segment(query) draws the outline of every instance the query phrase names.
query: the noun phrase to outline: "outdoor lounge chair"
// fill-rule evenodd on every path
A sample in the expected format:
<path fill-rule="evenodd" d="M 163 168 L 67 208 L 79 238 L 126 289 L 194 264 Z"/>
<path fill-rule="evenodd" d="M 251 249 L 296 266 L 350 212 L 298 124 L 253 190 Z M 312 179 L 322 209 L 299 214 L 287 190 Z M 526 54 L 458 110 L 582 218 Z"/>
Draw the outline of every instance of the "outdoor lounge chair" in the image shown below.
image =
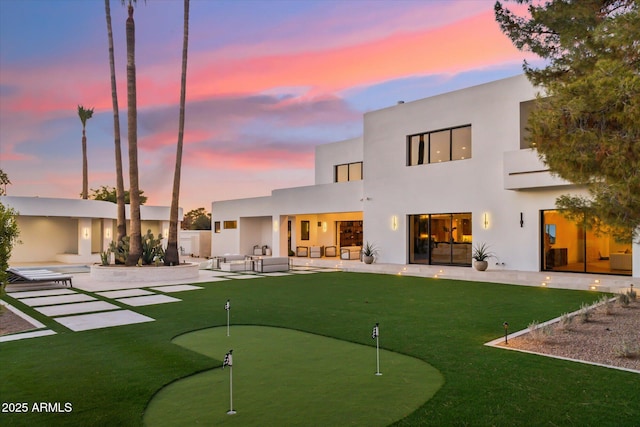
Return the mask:
<path fill-rule="evenodd" d="M 5 271 L 8 273 L 8 284 L 15 284 L 46 283 L 46 282 L 61 283 L 65 286 L 73 287 L 72 282 L 72 276 L 43 269 L 22 269 L 10 268 Z"/>

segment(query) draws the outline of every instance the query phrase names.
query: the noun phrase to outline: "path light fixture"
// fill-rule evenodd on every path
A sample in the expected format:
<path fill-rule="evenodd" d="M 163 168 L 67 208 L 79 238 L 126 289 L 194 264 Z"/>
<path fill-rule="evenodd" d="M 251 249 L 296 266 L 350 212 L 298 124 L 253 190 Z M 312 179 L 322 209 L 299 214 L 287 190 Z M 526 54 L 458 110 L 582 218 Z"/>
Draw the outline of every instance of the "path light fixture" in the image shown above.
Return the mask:
<path fill-rule="evenodd" d="M 508 344 L 508 329 L 509 325 L 508 322 L 505 321 L 503 324 L 504 329 L 505 333 L 505 344 Z"/>

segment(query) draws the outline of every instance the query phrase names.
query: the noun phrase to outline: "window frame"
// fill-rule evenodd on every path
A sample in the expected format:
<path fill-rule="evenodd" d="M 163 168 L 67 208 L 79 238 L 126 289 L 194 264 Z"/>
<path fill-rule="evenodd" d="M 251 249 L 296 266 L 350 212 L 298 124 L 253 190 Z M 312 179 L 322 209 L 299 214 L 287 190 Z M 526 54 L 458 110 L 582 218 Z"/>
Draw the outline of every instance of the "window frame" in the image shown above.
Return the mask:
<path fill-rule="evenodd" d="M 425 164 L 432 164 L 462 160 L 466 160 L 472 158 L 472 139 L 471 124 L 464 125 L 407 135 L 406 138 L 406 166 L 417 166 Z M 462 158 L 454 158 L 454 131 L 465 128 L 469 128 L 469 156 Z M 432 156 L 432 135 L 444 132 L 448 132 L 448 159 L 444 159 L 436 161 Z M 417 158 L 413 158 L 414 154 Z"/>
<path fill-rule="evenodd" d="M 364 176 L 363 161 L 359 161 L 357 162 L 353 162 L 334 165 L 334 183 L 347 182 L 352 181 L 363 180 Z M 346 167 L 346 180 L 339 180 L 339 175 L 340 175 L 338 171 L 340 167 Z M 352 174 L 356 171 L 352 170 L 358 164 L 360 168 L 359 178 L 352 177 Z"/>

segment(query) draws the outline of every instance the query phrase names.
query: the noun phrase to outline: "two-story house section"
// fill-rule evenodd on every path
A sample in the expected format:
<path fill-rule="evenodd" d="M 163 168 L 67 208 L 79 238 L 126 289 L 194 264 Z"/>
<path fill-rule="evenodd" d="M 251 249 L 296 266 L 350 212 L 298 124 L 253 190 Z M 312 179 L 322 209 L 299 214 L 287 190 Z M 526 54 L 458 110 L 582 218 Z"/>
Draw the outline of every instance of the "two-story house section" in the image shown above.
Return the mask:
<path fill-rule="evenodd" d="M 564 193 L 587 195 L 586 190 L 553 176 L 526 142 L 526 123 L 538 91 L 522 75 L 411 102 L 401 103 L 363 115 L 363 137 L 317 146 L 315 162 L 315 185 L 276 190 L 268 197 L 213 202 L 212 255 L 228 253 L 251 254 L 255 245 L 266 246 L 273 255 L 285 255 L 357 258 L 357 249 L 367 242 L 376 243 L 379 263 L 471 266 L 473 246 L 484 242 L 497 257 L 493 260 L 504 270 L 590 272 L 640 277 L 640 245 L 629 242 L 617 242 L 608 235 L 597 235 L 582 225 L 569 221 L 555 206 L 555 199 Z"/>

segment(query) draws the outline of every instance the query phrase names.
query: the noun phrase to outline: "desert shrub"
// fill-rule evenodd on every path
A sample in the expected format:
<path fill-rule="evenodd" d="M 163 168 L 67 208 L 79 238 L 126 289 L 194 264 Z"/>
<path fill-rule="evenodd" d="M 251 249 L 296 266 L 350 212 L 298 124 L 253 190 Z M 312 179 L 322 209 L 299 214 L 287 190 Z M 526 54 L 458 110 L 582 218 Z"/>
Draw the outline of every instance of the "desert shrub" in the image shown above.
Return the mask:
<path fill-rule="evenodd" d="M 591 318 L 593 314 L 594 308 L 594 307 L 584 302 L 581 306 L 579 311 L 577 315 L 579 320 L 583 323 L 588 323 Z"/>
<path fill-rule="evenodd" d="M 162 236 L 160 233 L 156 239 L 150 229 L 146 231 L 148 232 L 142 237 L 142 257 L 141 255 L 142 264 L 145 265 L 158 264 L 164 262 L 164 256 L 165 252 L 162 246 Z"/>
<path fill-rule="evenodd" d="M 615 352 L 618 357 L 629 358 L 633 358 L 640 357 L 640 344 L 628 340 L 624 340 L 615 348 Z"/>
<path fill-rule="evenodd" d="M 127 258 L 129 253 L 129 244 L 130 236 L 124 236 L 123 239 L 118 242 L 112 241 L 109 247 L 109 251 L 114 254 L 115 264 L 125 264 Z"/>
<path fill-rule="evenodd" d="M 557 328 L 561 330 L 570 330 L 573 322 L 573 317 L 568 314 L 569 313 L 564 313 L 560 318 L 558 324 L 557 323 Z"/>
<path fill-rule="evenodd" d="M 536 321 L 532 321 L 528 326 L 529 332 L 529 336 L 533 341 L 538 342 L 544 342 L 553 335 L 553 327 L 550 325 L 539 326 L 541 325 Z"/>
<path fill-rule="evenodd" d="M 607 296 L 608 295 L 603 295 L 599 301 L 598 302 L 598 306 L 602 306 L 605 314 L 608 315 L 613 315 L 614 313 L 614 300 Z"/>
<path fill-rule="evenodd" d="M 627 307 L 629 305 L 630 301 L 629 295 L 625 294 L 619 294 L 617 300 L 618 304 L 623 307 Z"/>
<path fill-rule="evenodd" d="M 107 251 L 101 252 L 100 251 L 101 265 L 105 266 L 108 266 L 110 262 L 110 250 L 108 249 Z"/>

